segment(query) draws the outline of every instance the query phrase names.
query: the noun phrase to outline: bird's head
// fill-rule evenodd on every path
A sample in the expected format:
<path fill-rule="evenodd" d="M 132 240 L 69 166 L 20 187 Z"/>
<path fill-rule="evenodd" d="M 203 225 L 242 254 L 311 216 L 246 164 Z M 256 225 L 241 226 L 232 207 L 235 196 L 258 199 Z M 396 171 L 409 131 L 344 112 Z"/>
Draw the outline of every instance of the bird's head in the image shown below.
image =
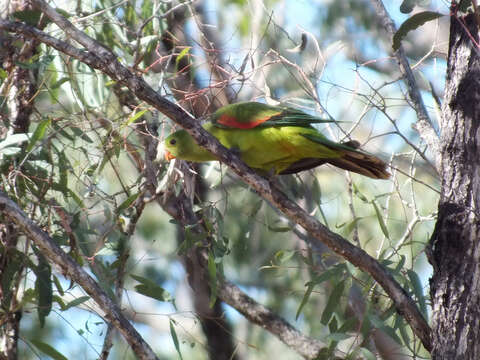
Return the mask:
<path fill-rule="evenodd" d="M 187 131 L 183 130 L 179 130 L 170 135 L 166 138 L 164 142 L 165 150 L 165 158 L 169 161 L 175 158 L 183 160 L 192 161 L 206 161 L 214 159 L 210 153 L 206 150 L 199 146 L 188 133 Z"/>
<path fill-rule="evenodd" d="M 169 161 L 177 157 L 181 157 L 182 151 L 185 151 L 186 145 L 185 147 L 186 138 L 189 137 L 188 133 L 184 130 L 180 130 L 173 133 L 166 138 L 164 142 L 165 148 L 165 158 Z"/>

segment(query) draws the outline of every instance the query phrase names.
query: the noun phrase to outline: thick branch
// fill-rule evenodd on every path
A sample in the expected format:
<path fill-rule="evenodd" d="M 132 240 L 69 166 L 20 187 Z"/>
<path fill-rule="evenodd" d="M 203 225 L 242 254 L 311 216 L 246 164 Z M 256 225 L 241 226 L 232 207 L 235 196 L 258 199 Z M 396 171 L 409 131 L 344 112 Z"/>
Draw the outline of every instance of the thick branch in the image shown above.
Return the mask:
<path fill-rule="evenodd" d="M 321 241 L 332 250 L 372 276 L 378 282 L 393 301 L 398 311 L 403 314 L 415 333 L 421 340 L 426 349 L 430 349 L 430 328 L 416 306 L 414 302 L 383 266 L 364 251 L 356 247 L 340 236 L 332 232 L 312 216 L 311 216 L 265 179 L 254 172 L 249 168 L 234 154 L 230 152 L 200 126 L 198 122 L 179 107 L 158 94 L 142 79 L 132 73 L 118 62 L 116 56 L 92 39 L 85 41 L 86 36 L 42 1 L 35 0 L 49 18 L 63 28 L 74 39 L 86 46 L 89 52 L 82 60 L 86 58 L 87 64 L 102 71 L 126 86 L 141 99 L 150 104 L 187 130 L 197 143 L 212 152 L 218 159 L 226 164 L 249 185 L 280 210 L 289 218 L 300 225 L 312 235 L 312 242 Z M 20 32 L 26 35 L 34 36 L 61 51 L 73 56 L 72 47 L 66 44 L 59 46 L 60 42 L 39 31 L 21 24 L 8 22 L 0 20 L 0 28 L 12 31 Z"/>
<path fill-rule="evenodd" d="M 393 53 L 396 58 L 401 72 L 406 82 L 409 98 L 417 115 L 417 120 L 415 127 L 421 137 L 428 146 L 434 158 L 434 162 L 437 172 L 440 173 L 440 145 L 439 136 L 432 123 L 427 111 L 414 76 L 402 45 L 398 50 Z M 388 35 L 389 43 L 393 43 L 393 37 L 397 30 L 393 21 L 387 11 L 382 0 L 371 0 L 381 25 L 386 29 Z"/>
<path fill-rule="evenodd" d="M 0 192 L 0 212 L 3 213 L 25 231 L 46 257 L 60 268 L 61 272 L 82 286 L 82 287 L 97 303 L 105 313 L 104 317 L 106 321 L 114 324 L 116 328 L 120 331 L 136 355 L 141 359 L 149 360 L 157 358 L 153 351 L 131 324 L 122 314 L 120 309 L 100 287 L 94 279 L 89 275 L 49 237 L 47 233 L 43 231 L 21 210 L 17 204 L 10 199 L 2 192 Z"/>
<path fill-rule="evenodd" d="M 326 345 L 319 341 L 304 335 L 282 318 L 278 316 L 269 309 L 260 304 L 256 303 L 254 300 L 244 293 L 236 286 L 229 282 L 225 281 L 219 284 L 218 295 L 224 302 L 232 306 L 251 322 L 267 329 L 274 334 L 283 342 L 290 347 L 295 350 L 306 359 L 316 359 L 322 350 Z M 337 353 L 337 357 L 343 354 Z"/>

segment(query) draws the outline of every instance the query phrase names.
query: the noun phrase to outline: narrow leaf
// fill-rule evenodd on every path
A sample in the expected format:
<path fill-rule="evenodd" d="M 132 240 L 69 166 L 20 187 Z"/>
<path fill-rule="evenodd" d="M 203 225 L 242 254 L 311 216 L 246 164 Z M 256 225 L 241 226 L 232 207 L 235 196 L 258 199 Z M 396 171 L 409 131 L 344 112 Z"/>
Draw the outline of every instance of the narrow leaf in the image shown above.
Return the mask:
<path fill-rule="evenodd" d="M 377 358 L 371 351 L 367 349 L 362 347 L 363 348 L 359 348 L 359 351 L 365 360 L 376 360 Z"/>
<path fill-rule="evenodd" d="M 407 270 L 407 274 L 409 278 L 415 295 L 420 306 L 420 309 L 425 317 L 428 315 L 427 310 L 426 300 L 424 294 L 422 285 L 420 279 L 418 275 L 415 271 L 411 270 Z"/>
<path fill-rule="evenodd" d="M 58 276 L 53 275 L 54 284 L 55 284 L 57 290 L 61 296 L 64 296 L 64 291 L 58 278 L 56 277 Z"/>
<path fill-rule="evenodd" d="M 180 349 L 178 338 L 175 330 L 174 325 L 172 320 L 170 320 L 170 331 L 172 339 L 173 342 L 176 350 L 179 355 L 180 359 L 183 360 L 183 358 Z"/>
<path fill-rule="evenodd" d="M 30 152 L 38 141 L 44 138 L 47 127 L 50 125 L 51 121 L 50 118 L 39 123 L 36 128 L 32 136 L 26 149 L 27 152 Z"/>
<path fill-rule="evenodd" d="M 89 300 L 91 298 L 88 296 L 82 296 L 73 300 L 67 304 L 65 306 L 62 310 L 64 311 L 69 309 L 70 308 L 75 307 Z"/>
<path fill-rule="evenodd" d="M 272 231 L 273 232 L 287 232 L 292 230 L 290 226 L 272 226 L 268 225 L 268 230 Z"/>
<path fill-rule="evenodd" d="M 173 302 L 173 298 L 170 293 L 161 287 L 151 280 L 137 275 L 131 275 L 131 277 L 142 284 L 135 286 L 135 290 L 139 293 L 145 296 L 153 298 L 160 301 L 169 302 Z"/>
<path fill-rule="evenodd" d="M 31 343 L 39 350 L 48 356 L 55 360 L 68 360 L 67 358 L 50 345 L 38 340 L 30 340 Z"/>
<path fill-rule="evenodd" d="M 137 199 L 140 194 L 140 192 L 137 193 L 132 195 L 131 195 L 116 209 L 116 213 L 119 214 L 120 214 L 125 210 Z"/>
<path fill-rule="evenodd" d="M 308 282 L 307 285 L 307 289 L 299 306 L 296 315 L 295 320 L 297 320 L 303 308 L 308 301 L 309 298 L 315 286 L 315 284 L 311 282 Z"/>
<path fill-rule="evenodd" d="M 179 64 L 183 57 L 184 57 L 189 53 L 190 49 L 190 47 L 185 47 L 179 54 L 175 60 L 177 68 Z"/>
<path fill-rule="evenodd" d="M 400 7 L 400 11 L 404 14 L 407 14 L 413 11 L 413 9 L 415 6 L 415 0 L 404 0 L 401 5 Z"/>
<path fill-rule="evenodd" d="M 426 22 L 434 20 L 445 15 L 435 12 L 429 11 L 425 11 L 416 14 L 412 16 L 403 23 L 394 35 L 392 47 L 394 51 L 398 50 L 404 37 L 411 31 L 416 29 L 420 26 L 424 25 Z"/>
<path fill-rule="evenodd" d="M 209 305 L 212 309 L 216 301 L 217 293 L 217 271 L 216 267 L 215 260 L 212 253 L 210 252 L 209 254 L 207 267 L 208 269 L 210 288 L 210 301 Z"/>
<path fill-rule="evenodd" d="M 390 239 L 389 235 L 388 230 L 381 213 L 379 208 L 375 201 L 372 201 L 372 204 L 374 208 L 379 224 L 382 231 L 386 238 Z"/>
<path fill-rule="evenodd" d="M 321 319 L 321 323 L 325 325 L 327 325 L 333 313 L 338 307 L 340 304 L 340 300 L 344 290 L 345 285 L 345 281 L 341 281 L 341 282 L 337 284 L 330 295 L 326 306 L 322 314 Z"/>
<path fill-rule="evenodd" d="M 147 108 L 136 113 L 127 120 L 126 125 L 130 125 L 142 116 L 149 110 Z"/>
<path fill-rule="evenodd" d="M 279 250 L 274 256 L 276 260 L 280 263 L 284 263 L 291 259 L 296 253 L 296 251 L 294 250 Z"/>
<path fill-rule="evenodd" d="M 43 328 L 45 322 L 45 318 L 49 315 L 52 307 L 52 302 L 53 294 L 51 276 L 51 268 L 46 259 L 40 252 L 37 252 L 38 264 L 34 271 L 36 275 L 35 288 L 38 298 L 38 307 L 37 311 L 41 327 Z"/>

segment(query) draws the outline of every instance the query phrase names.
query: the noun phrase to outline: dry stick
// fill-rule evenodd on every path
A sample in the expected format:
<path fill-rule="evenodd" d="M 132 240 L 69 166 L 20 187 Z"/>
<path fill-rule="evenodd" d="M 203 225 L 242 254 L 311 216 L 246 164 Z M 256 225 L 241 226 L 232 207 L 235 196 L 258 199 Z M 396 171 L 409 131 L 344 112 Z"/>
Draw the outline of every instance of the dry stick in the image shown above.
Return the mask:
<path fill-rule="evenodd" d="M 59 267 L 62 273 L 81 285 L 84 290 L 92 297 L 106 314 L 104 316 L 105 319 L 113 324 L 120 331 L 127 341 L 136 355 L 143 360 L 158 359 L 149 346 L 141 337 L 129 321 L 123 316 L 119 307 L 101 288 L 93 278 L 69 256 L 49 237 L 47 233 L 40 229 L 15 202 L 10 199 L 2 192 L 0 192 L 0 212 L 4 213 L 29 235 L 43 254 Z"/>
<path fill-rule="evenodd" d="M 393 53 L 399 65 L 400 70 L 406 81 L 409 98 L 416 113 L 418 118 L 416 123 L 415 128 L 421 137 L 429 147 L 434 158 L 435 166 L 438 174 L 440 171 L 440 154 L 439 135 L 435 129 L 428 114 L 422 98 L 419 89 L 405 53 L 402 45 Z M 393 37 L 397 30 L 382 1 L 383 0 L 371 0 L 381 25 L 385 28 L 388 34 L 390 43 L 393 43 Z"/>
<path fill-rule="evenodd" d="M 197 121 L 188 114 L 180 107 L 167 100 L 154 90 L 141 78 L 133 74 L 118 62 L 116 56 L 97 42 L 78 30 L 67 20 L 61 16 L 41 0 L 34 0 L 44 13 L 60 27 L 71 37 L 86 47 L 90 52 L 81 51 L 34 28 L 18 23 L 14 23 L 0 20 L 0 28 L 34 37 L 64 53 L 73 56 L 89 65 L 102 71 L 126 86 L 140 99 L 150 104 L 181 126 L 193 137 L 198 144 L 213 153 L 218 159 L 226 164 L 249 185 L 263 197 L 272 203 L 290 219 L 300 225 L 312 235 L 312 241 L 321 241 L 332 250 L 372 276 L 379 283 L 395 304 L 397 311 L 403 315 L 427 350 L 431 350 L 430 333 L 430 328 L 413 301 L 388 271 L 375 259 L 361 249 L 356 247 L 339 235 L 332 232 L 312 216 L 307 213 L 266 179 L 255 173 L 238 158 L 201 127 Z"/>

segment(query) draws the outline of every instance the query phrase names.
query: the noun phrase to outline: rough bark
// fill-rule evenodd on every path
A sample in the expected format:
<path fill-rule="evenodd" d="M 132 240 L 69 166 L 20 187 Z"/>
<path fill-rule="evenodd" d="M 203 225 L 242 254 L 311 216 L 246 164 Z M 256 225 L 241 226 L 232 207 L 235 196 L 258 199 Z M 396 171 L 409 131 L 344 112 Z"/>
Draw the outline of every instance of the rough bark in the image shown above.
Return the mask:
<path fill-rule="evenodd" d="M 18 259 L 13 258 L 18 238 L 18 230 L 11 224 L 5 223 L 0 225 L 0 277 L 2 280 L 0 288 L 0 325 L 0 355 L 0 360 L 17 360 L 17 350 L 19 335 L 20 320 L 22 314 L 20 310 L 13 310 L 19 306 L 16 298 L 17 287 L 20 282 L 20 277 L 23 270 L 18 265 Z M 9 273 L 11 277 L 8 281 L 5 281 L 4 275 Z"/>
<path fill-rule="evenodd" d="M 436 227 L 430 242 L 430 260 L 434 268 L 434 273 L 431 283 L 431 292 L 433 304 L 433 348 L 432 355 L 434 359 L 480 359 L 480 216 L 479 212 L 480 198 L 480 60 L 478 45 L 478 26 L 472 14 L 462 18 L 454 15 L 451 18 L 447 77 L 443 110 L 442 139 L 442 190 Z"/>

